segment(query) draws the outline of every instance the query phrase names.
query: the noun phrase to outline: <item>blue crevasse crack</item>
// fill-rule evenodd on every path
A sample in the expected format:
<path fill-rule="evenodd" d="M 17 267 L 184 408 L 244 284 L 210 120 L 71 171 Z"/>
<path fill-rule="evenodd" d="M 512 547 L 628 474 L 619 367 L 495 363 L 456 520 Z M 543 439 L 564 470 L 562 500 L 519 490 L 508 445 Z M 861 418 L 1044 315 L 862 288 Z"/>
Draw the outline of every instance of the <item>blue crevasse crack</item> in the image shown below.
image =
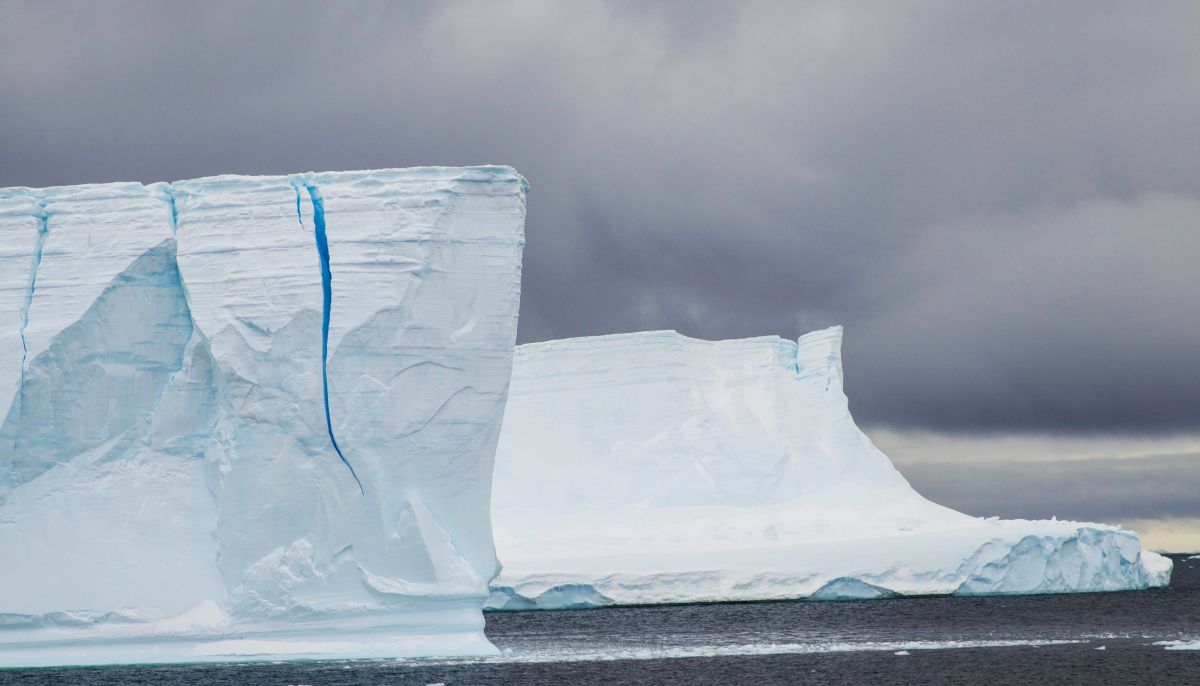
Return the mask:
<path fill-rule="evenodd" d="M 178 211 L 174 189 L 170 185 L 166 185 L 165 193 L 167 202 L 169 206 L 172 235 L 176 235 L 178 230 Z"/>
<path fill-rule="evenodd" d="M 349 470 L 361 492 L 365 494 L 364 487 L 353 466 L 344 455 L 336 440 L 332 425 L 329 396 L 328 366 L 328 351 L 329 331 L 332 303 L 332 275 L 330 267 L 330 255 L 326 230 L 323 199 L 318 188 L 312 183 L 305 181 L 302 186 L 309 196 L 313 209 L 314 235 L 319 258 L 323 292 L 321 369 L 323 386 L 323 399 L 327 430 L 332 447 Z M 301 180 L 292 180 L 296 191 L 297 216 L 303 226 L 301 207 Z"/>
<path fill-rule="evenodd" d="M 28 355 L 28 347 L 25 335 L 29 320 L 29 316 L 36 287 L 37 274 L 41 264 L 45 243 L 49 228 L 49 216 L 44 199 L 37 198 L 35 216 L 39 222 L 37 231 L 29 278 L 24 301 L 21 311 L 21 324 L 19 335 L 23 351 L 21 369 L 21 384 L 20 389 L 24 387 L 23 379 Z"/>

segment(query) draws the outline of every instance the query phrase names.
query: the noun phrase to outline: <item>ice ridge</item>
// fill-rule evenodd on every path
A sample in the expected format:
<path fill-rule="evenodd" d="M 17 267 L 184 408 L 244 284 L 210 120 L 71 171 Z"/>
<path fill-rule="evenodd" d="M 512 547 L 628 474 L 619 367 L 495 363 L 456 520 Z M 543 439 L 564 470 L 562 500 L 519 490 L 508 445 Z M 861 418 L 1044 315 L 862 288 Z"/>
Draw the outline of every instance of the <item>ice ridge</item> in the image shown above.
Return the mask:
<path fill-rule="evenodd" d="M 326 426 L 331 445 L 341 460 L 349 470 L 359 488 L 361 494 L 365 494 L 363 484 L 353 466 L 345 456 L 338 444 L 333 429 L 329 398 L 328 359 L 330 321 L 332 305 L 332 274 L 330 266 L 330 254 L 325 221 L 324 202 L 319 190 L 313 183 L 304 180 L 303 185 L 312 205 L 313 213 L 314 236 L 320 265 L 323 299 L 321 337 L 321 364 L 323 400 Z M 300 180 L 294 178 L 292 182 L 297 192 L 297 217 L 303 227 L 303 219 L 300 207 Z"/>

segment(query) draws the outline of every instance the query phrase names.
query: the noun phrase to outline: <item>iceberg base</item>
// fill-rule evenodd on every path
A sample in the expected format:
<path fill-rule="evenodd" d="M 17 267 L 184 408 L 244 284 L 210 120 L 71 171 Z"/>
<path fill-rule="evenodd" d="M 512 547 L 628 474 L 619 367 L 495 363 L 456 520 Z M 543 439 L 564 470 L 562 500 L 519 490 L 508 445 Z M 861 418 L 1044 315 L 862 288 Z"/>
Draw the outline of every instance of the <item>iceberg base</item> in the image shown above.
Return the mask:
<path fill-rule="evenodd" d="M 223 622 L 214 604 L 188 615 L 152 623 L 112 620 L 90 623 L 76 617 L 83 626 L 63 626 L 65 618 L 57 617 L 55 623 L 35 628 L 0 629 L 0 667 L 94 666 L 120 664 L 214 663 L 298 659 L 368 659 L 437 656 L 468 657 L 497 655 L 497 649 L 486 639 L 477 599 L 469 606 L 450 611 L 441 606 L 434 612 L 381 617 L 342 618 L 308 622 L 296 620 L 268 625 L 234 625 Z M 216 622 L 216 626 L 184 628 L 198 616 Z"/>
<path fill-rule="evenodd" d="M 867 599 L 931 595 L 1009 595 L 1143 590 L 1168 585 L 1173 566 L 1169 558 L 1141 549 L 1135 534 L 1111 526 L 1058 521 L 974 520 L 964 526 L 927 529 L 854 539 L 817 541 L 732 550 L 656 552 L 625 557 L 618 555 L 549 560 L 514 560 L 493 584 L 486 610 L 567 609 L 618 605 L 806 599 L 815 600 Z M 556 572 L 538 572 L 534 569 L 552 569 Z"/>

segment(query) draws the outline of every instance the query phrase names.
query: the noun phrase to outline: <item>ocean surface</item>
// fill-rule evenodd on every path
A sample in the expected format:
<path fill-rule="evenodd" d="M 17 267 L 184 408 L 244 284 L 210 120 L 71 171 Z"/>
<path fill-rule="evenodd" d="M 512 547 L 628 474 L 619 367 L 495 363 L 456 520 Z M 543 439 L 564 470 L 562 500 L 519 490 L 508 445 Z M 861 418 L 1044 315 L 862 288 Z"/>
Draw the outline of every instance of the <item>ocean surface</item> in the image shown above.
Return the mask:
<path fill-rule="evenodd" d="M 1094 594 L 965 598 L 944 597 L 842 602 L 773 602 L 614 608 L 580 611 L 492 613 L 487 616 L 487 634 L 502 651 L 501 657 L 465 660 L 359 661 L 121 668 L 0 670 L 0 684 L 314 684 L 447 684 L 849 684 L 1095 684 L 1099 683 L 1200 684 L 1200 560 L 1174 555 L 1176 565 L 1170 588 L 1141 592 Z"/>

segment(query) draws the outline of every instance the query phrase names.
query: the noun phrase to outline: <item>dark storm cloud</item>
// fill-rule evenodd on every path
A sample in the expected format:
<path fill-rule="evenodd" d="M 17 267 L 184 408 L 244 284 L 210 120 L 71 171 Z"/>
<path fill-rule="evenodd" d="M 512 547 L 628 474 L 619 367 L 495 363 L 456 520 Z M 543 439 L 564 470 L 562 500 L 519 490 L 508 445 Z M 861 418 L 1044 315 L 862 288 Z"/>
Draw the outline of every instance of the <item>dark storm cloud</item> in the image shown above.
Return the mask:
<path fill-rule="evenodd" d="M 1200 428 L 1200 241 L 1200 40 L 1200 6 L 1189 3 L 702 3 L 42 3 L 4 2 L 0 36 L 0 185 L 41 185 L 124 179 L 161 180 L 228 172 L 258 173 L 425 164 L 510 163 L 531 180 L 520 336 L 525 340 L 665 327 L 707 338 L 777 333 L 790 337 L 834 322 L 847 324 L 847 384 L 861 421 L 943 429 L 1113 429 L 1139 431 Z"/>
<path fill-rule="evenodd" d="M 1063 519 L 1116 522 L 1122 520 L 1188 518 L 1200 517 L 1200 454 L 1132 458 L 1094 459 L 1030 464 L 1018 462 L 970 463 L 914 463 L 901 466 L 902 473 L 921 494 L 938 503 L 977 516 L 997 516 L 1008 518 L 1044 519 L 1056 516 Z"/>

